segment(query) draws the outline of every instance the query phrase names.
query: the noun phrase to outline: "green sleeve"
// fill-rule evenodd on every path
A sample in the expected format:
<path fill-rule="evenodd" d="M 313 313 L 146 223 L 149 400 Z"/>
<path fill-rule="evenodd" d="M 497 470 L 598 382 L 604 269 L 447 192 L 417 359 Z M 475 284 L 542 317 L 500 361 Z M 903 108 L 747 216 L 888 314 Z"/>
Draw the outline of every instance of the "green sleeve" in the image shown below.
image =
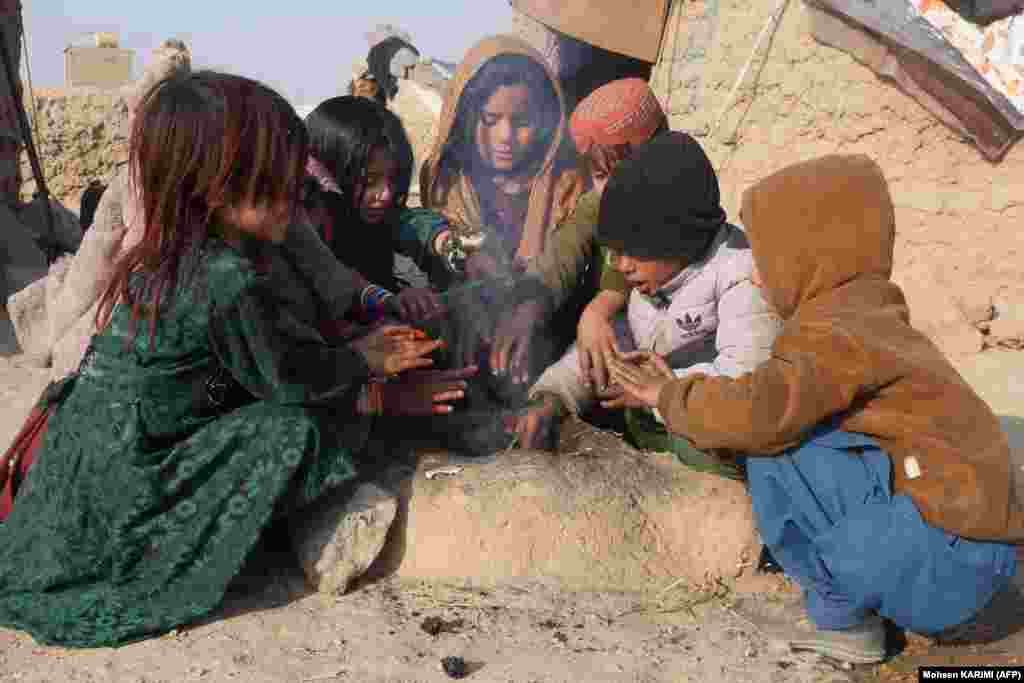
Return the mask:
<path fill-rule="evenodd" d="M 395 251 L 413 260 L 419 268 L 426 270 L 432 265 L 437 265 L 430 262 L 437 257 L 433 252 L 433 242 L 442 231 L 449 228 L 449 224 L 446 218 L 438 212 L 431 209 L 421 208 L 405 208 L 399 214 L 395 242 Z"/>
<path fill-rule="evenodd" d="M 560 306 L 571 297 L 575 288 L 580 285 L 587 266 L 593 264 L 599 271 L 600 288 L 628 293 L 630 287 L 620 273 L 608 265 L 607 250 L 598 246 L 596 242 L 596 231 L 600 202 L 600 194 L 590 191 L 580 199 L 573 213 L 556 229 L 548 246 L 537 260 L 535 267 L 536 273 L 553 294 L 556 306 Z M 598 281 L 596 275 L 592 281 Z"/>
<path fill-rule="evenodd" d="M 230 287 L 222 288 L 216 298 L 210 321 L 210 343 L 219 360 L 248 391 L 259 398 L 281 404 L 314 404 L 327 402 L 347 396 L 352 400 L 369 376 L 369 369 L 359 353 L 342 346 L 328 346 L 311 323 L 299 317 L 278 293 L 280 289 L 266 276 L 252 275 L 246 285 L 232 292 Z"/>
<path fill-rule="evenodd" d="M 631 288 L 624 276 L 617 270 L 610 265 L 610 256 L 608 248 L 600 247 L 600 290 L 607 290 L 616 291 L 625 295 L 629 292 Z"/>
<path fill-rule="evenodd" d="M 579 201 L 573 213 L 560 225 L 556 228 L 544 250 L 536 260 L 533 266 L 535 273 L 552 293 L 556 308 L 567 302 L 581 282 L 588 266 L 595 255 L 595 243 L 594 238 L 600 196 L 592 192 L 583 196 Z"/>

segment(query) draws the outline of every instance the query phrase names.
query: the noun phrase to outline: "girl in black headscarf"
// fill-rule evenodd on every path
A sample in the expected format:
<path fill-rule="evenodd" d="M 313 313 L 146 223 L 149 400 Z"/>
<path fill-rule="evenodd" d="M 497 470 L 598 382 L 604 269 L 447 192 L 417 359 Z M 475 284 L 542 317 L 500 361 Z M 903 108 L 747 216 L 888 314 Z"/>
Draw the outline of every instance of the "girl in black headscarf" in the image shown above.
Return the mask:
<path fill-rule="evenodd" d="M 381 313 L 388 307 L 408 320 L 419 320 L 436 314 L 441 307 L 437 295 L 431 288 L 413 287 L 397 279 L 394 273 L 396 251 L 409 256 L 422 268 L 430 268 L 426 261 L 431 253 L 425 246 L 436 230 L 442 227 L 443 219 L 435 212 L 405 209 L 413 166 L 413 151 L 400 119 L 381 104 L 363 97 L 343 96 L 324 101 L 308 115 L 305 122 L 310 139 L 305 206 L 321 235 L 338 260 L 365 277 L 359 308 L 365 313 Z"/>

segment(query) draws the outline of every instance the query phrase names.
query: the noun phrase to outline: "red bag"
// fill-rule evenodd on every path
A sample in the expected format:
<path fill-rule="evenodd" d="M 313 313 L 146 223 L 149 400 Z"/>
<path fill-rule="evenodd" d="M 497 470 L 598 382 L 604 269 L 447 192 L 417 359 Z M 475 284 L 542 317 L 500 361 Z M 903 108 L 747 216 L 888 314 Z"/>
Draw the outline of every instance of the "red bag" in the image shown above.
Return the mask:
<path fill-rule="evenodd" d="M 49 418 L 57 404 L 40 402 L 32 410 L 22 428 L 15 438 L 12 444 L 0 458 L 0 484 L 2 488 L 0 495 L 0 521 L 5 520 L 14 505 L 14 498 L 32 463 L 38 450 L 42 445 Z"/>
<path fill-rule="evenodd" d="M 14 504 L 14 499 L 44 440 L 49 418 L 73 385 L 77 373 L 47 386 L 40 399 L 33 408 L 13 442 L 0 458 L 0 522 L 7 518 Z"/>

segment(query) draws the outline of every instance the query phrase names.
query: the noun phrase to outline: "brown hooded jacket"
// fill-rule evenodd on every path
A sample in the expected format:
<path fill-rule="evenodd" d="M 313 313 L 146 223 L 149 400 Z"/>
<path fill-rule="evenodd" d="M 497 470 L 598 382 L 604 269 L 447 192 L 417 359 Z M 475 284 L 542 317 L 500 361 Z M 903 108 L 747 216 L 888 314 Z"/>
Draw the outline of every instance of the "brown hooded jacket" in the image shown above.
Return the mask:
<path fill-rule="evenodd" d="M 910 325 L 908 308 L 901 290 L 890 281 L 895 230 L 893 205 L 881 169 L 867 157 L 834 155 L 790 166 L 762 180 L 744 193 L 742 214 L 766 296 L 785 322 L 767 362 L 740 378 L 692 376 L 671 382 L 661 391 L 658 407 L 671 431 L 690 437 L 699 448 L 769 455 L 797 444 L 817 423 L 835 416 L 842 429 L 874 436 L 892 457 L 895 491 L 910 495 L 926 520 L 932 525 L 968 538 L 1024 543 L 1024 509 L 1015 494 L 1008 442 L 995 415 L 930 341 Z"/>

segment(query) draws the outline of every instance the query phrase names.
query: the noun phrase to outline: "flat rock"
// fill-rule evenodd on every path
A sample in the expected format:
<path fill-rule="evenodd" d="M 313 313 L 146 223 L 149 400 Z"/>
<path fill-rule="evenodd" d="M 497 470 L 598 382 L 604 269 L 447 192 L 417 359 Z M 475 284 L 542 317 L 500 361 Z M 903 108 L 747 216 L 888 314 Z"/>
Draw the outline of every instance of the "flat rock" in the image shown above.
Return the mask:
<path fill-rule="evenodd" d="M 339 594 L 344 592 L 355 578 L 363 574 L 378 556 L 384 544 L 398 507 L 397 497 L 372 483 L 362 483 L 353 489 L 345 486 L 334 495 L 329 495 L 306 514 L 300 516 L 292 524 L 292 540 L 301 565 L 310 584 L 322 593 Z"/>

